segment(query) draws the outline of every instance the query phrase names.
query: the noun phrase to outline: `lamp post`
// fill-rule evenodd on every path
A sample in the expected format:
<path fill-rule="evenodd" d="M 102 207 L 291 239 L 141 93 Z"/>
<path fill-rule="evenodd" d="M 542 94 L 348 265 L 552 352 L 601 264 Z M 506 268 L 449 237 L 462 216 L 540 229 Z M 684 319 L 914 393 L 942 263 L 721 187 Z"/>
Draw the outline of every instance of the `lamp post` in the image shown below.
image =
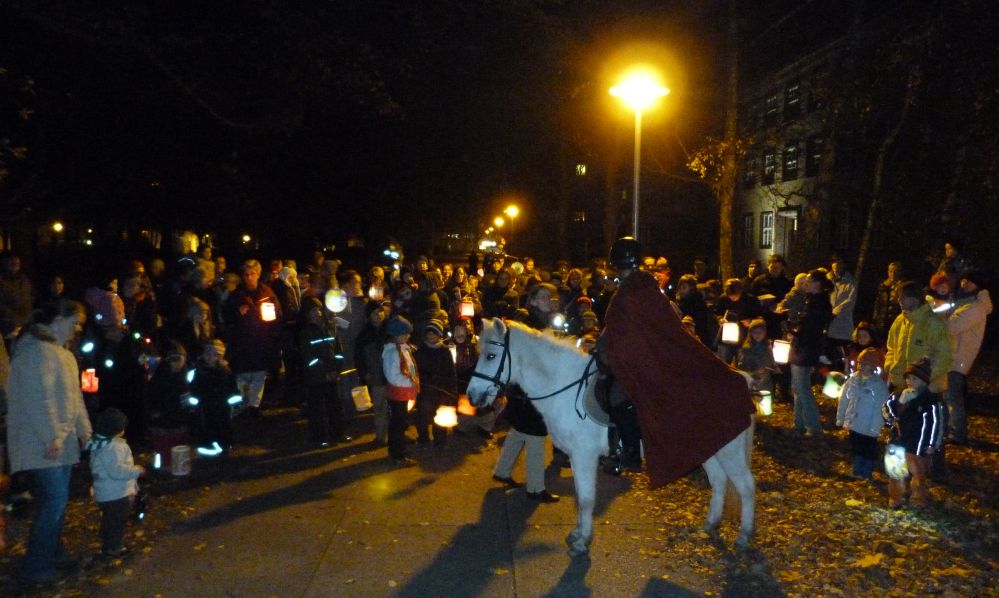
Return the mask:
<path fill-rule="evenodd" d="M 511 204 L 504 209 L 504 213 L 509 219 L 510 224 L 509 235 L 509 242 L 508 244 L 512 245 L 513 241 L 514 231 L 514 223 L 515 219 L 519 214 L 519 208 L 515 205 Z"/>
<path fill-rule="evenodd" d="M 627 77 L 618 85 L 610 89 L 611 94 L 622 99 L 624 103 L 635 111 L 635 132 L 633 190 L 633 216 L 632 231 L 634 239 L 638 239 L 639 221 L 639 198 L 640 176 L 642 111 L 652 106 L 659 98 L 668 94 L 669 90 L 661 86 L 654 77 L 646 73 L 635 73 Z"/>

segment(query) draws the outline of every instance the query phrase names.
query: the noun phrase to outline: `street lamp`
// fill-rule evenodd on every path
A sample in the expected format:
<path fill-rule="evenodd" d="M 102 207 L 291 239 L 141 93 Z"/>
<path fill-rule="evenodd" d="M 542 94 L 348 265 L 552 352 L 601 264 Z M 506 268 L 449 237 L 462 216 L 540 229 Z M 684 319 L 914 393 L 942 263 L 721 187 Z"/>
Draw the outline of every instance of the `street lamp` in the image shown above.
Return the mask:
<path fill-rule="evenodd" d="M 670 93 L 669 89 L 662 87 L 654 77 L 647 73 L 636 73 L 628 76 L 618 85 L 610 89 L 611 94 L 622 99 L 624 103 L 635 111 L 634 185 L 633 194 L 633 237 L 638 239 L 639 217 L 639 202 L 641 135 L 642 111 L 652 106 L 662 97 Z"/>
<path fill-rule="evenodd" d="M 494 220 L 493 222 L 496 228 L 501 228 L 504 226 L 505 222 L 504 218 L 500 216 L 497 216 Z"/>
<path fill-rule="evenodd" d="M 511 204 L 504 209 L 504 213 L 508 217 L 510 222 L 509 237 L 509 244 L 512 244 L 513 240 L 514 232 L 514 222 L 515 218 L 519 215 L 519 208 L 515 205 Z"/>

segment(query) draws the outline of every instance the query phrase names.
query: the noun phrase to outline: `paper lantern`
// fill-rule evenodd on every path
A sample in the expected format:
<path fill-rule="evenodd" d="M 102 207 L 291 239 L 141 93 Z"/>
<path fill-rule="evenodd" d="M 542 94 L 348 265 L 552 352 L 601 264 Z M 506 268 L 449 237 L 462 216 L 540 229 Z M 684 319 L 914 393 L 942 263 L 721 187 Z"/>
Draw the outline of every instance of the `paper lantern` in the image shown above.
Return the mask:
<path fill-rule="evenodd" d="M 888 444 L 886 450 L 884 459 L 885 471 L 888 476 L 896 480 L 902 480 L 908 477 L 909 473 L 905 456 L 905 450 L 904 446 L 893 444 Z"/>
<path fill-rule="evenodd" d="M 761 413 L 765 416 L 769 416 L 773 414 L 772 405 L 772 396 L 770 391 L 763 390 L 759 392 L 760 399 L 759 404 Z"/>
<path fill-rule="evenodd" d="M 738 322 L 724 322 L 722 330 L 722 342 L 729 344 L 738 344 L 740 337 L 740 328 Z"/>
<path fill-rule="evenodd" d="M 268 322 L 276 320 L 276 308 L 274 302 L 266 301 L 260 304 L 261 313 L 261 317 L 263 321 Z"/>
<path fill-rule="evenodd" d="M 773 344 L 773 353 L 774 361 L 778 364 L 787 364 L 789 360 L 791 347 L 791 343 L 783 340 L 775 340 Z"/>
<path fill-rule="evenodd" d="M 96 374 L 95 368 L 87 368 L 81 374 L 81 388 L 84 393 L 97 393 L 99 386 L 99 380 Z"/>
<path fill-rule="evenodd" d="M 477 411 L 476 407 L 471 404 L 467 395 L 462 393 L 458 398 L 457 412 L 463 415 L 470 416 L 475 416 Z"/>
<path fill-rule="evenodd" d="M 455 407 L 443 405 L 439 407 L 433 420 L 435 424 L 441 427 L 450 428 L 457 425 L 457 415 Z"/>
<path fill-rule="evenodd" d="M 842 372 L 831 371 L 827 377 L 822 392 L 826 396 L 830 398 L 839 398 L 842 386 L 846 379 L 846 377 Z"/>
<path fill-rule="evenodd" d="M 416 402 L 415 400 L 408 400 L 407 403 L 407 412 L 410 412 L 414 410 Z"/>
<path fill-rule="evenodd" d="M 367 411 L 373 407 L 373 405 L 368 388 L 367 386 L 362 385 L 351 388 L 351 394 L 355 409 L 359 412 Z"/>
<path fill-rule="evenodd" d="M 337 288 L 335 289 L 329 289 L 325 295 L 325 305 L 328 310 L 334 313 L 339 313 L 345 310 L 348 304 L 348 298 L 346 292 L 342 289 Z"/>
<path fill-rule="evenodd" d="M 368 295 L 371 300 L 376 301 L 382 301 L 384 297 L 384 291 L 383 287 L 373 286 L 369 288 Z"/>
<path fill-rule="evenodd" d="M 475 314 L 475 307 L 473 301 L 469 300 L 462 300 L 460 303 L 460 318 L 473 318 Z"/>

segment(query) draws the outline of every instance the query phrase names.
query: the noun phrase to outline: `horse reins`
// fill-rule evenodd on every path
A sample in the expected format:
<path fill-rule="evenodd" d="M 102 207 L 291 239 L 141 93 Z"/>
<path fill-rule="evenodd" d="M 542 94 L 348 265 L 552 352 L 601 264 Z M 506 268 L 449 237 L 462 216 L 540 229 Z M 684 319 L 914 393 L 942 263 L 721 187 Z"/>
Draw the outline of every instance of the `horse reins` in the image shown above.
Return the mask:
<path fill-rule="evenodd" d="M 504 370 L 508 363 L 512 371 L 512 356 L 509 348 L 510 342 L 510 328 L 508 327 L 505 333 L 503 342 L 488 340 L 488 344 L 502 347 L 503 352 L 500 357 L 500 364 L 495 374 L 490 377 L 475 370 L 471 373 L 471 377 L 484 379 L 492 383 L 498 392 L 510 383 L 511 371 L 507 372 L 506 382 L 501 379 Z M 599 372 L 595 370 L 591 371 L 591 366 L 595 363 L 596 357 L 591 356 L 581 377 L 558 389 L 546 395 L 534 397 L 523 395 L 525 399 L 532 401 L 544 400 L 555 396 L 575 386 L 577 387 L 576 398 L 576 408 L 577 414 L 582 419 L 586 414 L 578 408 L 579 400 L 584 390 L 588 385 L 588 379 Z"/>

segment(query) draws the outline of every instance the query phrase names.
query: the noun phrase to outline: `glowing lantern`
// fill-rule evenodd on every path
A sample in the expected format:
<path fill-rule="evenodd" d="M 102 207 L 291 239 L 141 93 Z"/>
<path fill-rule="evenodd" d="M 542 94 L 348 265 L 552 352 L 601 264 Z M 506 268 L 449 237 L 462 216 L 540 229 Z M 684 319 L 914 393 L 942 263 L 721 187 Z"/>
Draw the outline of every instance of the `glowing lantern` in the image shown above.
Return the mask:
<path fill-rule="evenodd" d="M 376 301 L 382 301 L 384 297 L 384 291 L 383 287 L 373 286 L 369 288 L 368 295 L 371 300 Z"/>
<path fill-rule="evenodd" d="M 457 349 L 456 345 L 452 344 L 450 344 L 449 346 L 448 344 L 448 349 L 452 357 L 452 362 L 457 362 Z"/>
<path fill-rule="evenodd" d="M 761 413 L 765 416 L 769 416 L 773 414 L 772 405 L 772 397 L 770 391 L 763 390 L 759 391 L 760 398 L 759 405 Z"/>
<path fill-rule="evenodd" d="M 351 395 L 356 410 L 360 412 L 366 411 L 372 408 L 373 406 L 368 387 L 363 385 L 351 388 Z"/>
<path fill-rule="evenodd" d="M 457 425 L 457 415 L 455 407 L 451 406 L 442 405 L 438 409 L 434 418 L 434 424 L 442 427 L 449 428 L 453 427 Z"/>
<path fill-rule="evenodd" d="M 729 344 L 738 344 L 740 336 L 740 328 L 738 322 L 724 322 L 722 330 L 722 342 Z"/>
<path fill-rule="evenodd" d="M 407 412 L 411 412 L 414 410 L 416 402 L 415 400 L 408 400 L 407 403 Z"/>
<path fill-rule="evenodd" d="M 339 313 L 345 310 L 348 304 L 348 298 L 346 292 L 342 289 L 337 288 L 333 289 L 329 289 L 325 295 L 325 305 L 328 310 L 334 313 Z"/>
<path fill-rule="evenodd" d="M 790 342 L 782 340 L 775 340 L 773 344 L 773 355 L 775 363 L 780 364 L 787 364 L 789 360 L 791 346 Z"/>
<path fill-rule="evenodd" d="M 842 372 L 831 371 L 827 377 L 822 392 L 824 395 L 830 398 L 839 398 L 842 386 L 846 379 L 846 377 Z"/>
<path fill-rule="evenodd" d="M 470 318 L 474 317 L 475 307 L 473 301 L 465 299 L 460 302 L 460 318 Z"/>
<path fill-rule="evenodd" d="M 462 393 L 458 398 L 457 412 L 463 415 L 470 416 L 475 416 L 477 411 L 476 407 L 471 404 L 467 395 Z"/>
<path fill-rule="evenodd" d="M 96 374 L 96 370 L 93 368 L 87 368 L 81 374 L 81 387 L 83 392 L 90 393 L 97 393 L 99 386 L 99 380 Z"/>
<path fill-rule="evenodd" d="M 274 303 L 270 301 L 266 301 L 260 304 L 261 313 L 261 317 L 263 321 L 268 322 L 276 320 L 276 308 Z"/>
<path fill-rule="evenodd" d="M 907 478 L 909 473 L 905 456 L 905 450 L 904 446 L 893 444 L 888 444 L 884 459 L 885 471 L 888 476 L 896 480 L 902 480 Z"/>
<path fill-rule="evenodd" d="M 160 469 L 162 466 L 162 457 L 160 453 L 156 452 L 155 454 L 154 452 L 153 467 L 156 469 Z"/>

